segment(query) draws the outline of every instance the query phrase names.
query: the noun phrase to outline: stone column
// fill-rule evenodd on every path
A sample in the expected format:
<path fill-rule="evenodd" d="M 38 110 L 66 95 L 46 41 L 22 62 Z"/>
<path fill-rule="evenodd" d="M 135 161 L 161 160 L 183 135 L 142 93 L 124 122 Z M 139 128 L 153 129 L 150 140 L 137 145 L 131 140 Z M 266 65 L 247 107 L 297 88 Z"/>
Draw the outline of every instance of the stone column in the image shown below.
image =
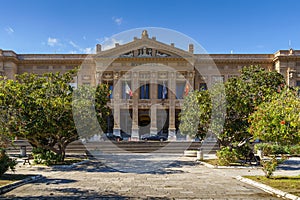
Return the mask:
<path fill-rule="evenodd" d="M 121 109 L 120 111 L 121 95 L 121 88 L 122 84 L 120 80 L 119 82 L 119 77 L 120 77 L 119 73 L 114 73 L 114 78 L 113 82 L 114 86 L 113 95 L 114 98 L 112 102 L 113 102 L 113 106 L 112 104 L 113 109 L 114 123 L 113 134 L 117 136 L 120 136 L 120 115 Z"/>
<path fill-rule="evenodd" d="M 138 88 L 139 85 L 138 80 L 139 82 L 138 76 L 139 76 L 138 72 L 133 72 L 131 78 L 132 76 L 132 89 L 133 93 L 132 102 L 133 102 L 132 107 L 132 129 L 131 140 L 135 141 L 139 140 L 139 135 L 138 118 L 138 107 L 139 93 Z"/>
<path fill-rule="evenodd" d="M 150 90 L 151 108 L 151 122 L 150 131 L 150 135 L 156 135 L 157 133 L 157 105 L 156 107 L 157 100 L 157 72 L 151 72 L 150 85 Z"/>
<path fill-rule="evenodd" d="M 175 119 L 175 110 L 176 92 L 176 72 L 169 72 L 168 81 L 168 86 L 170 90 L 169 94 L 169 127 L 168 140 L 172 141 L 175 140 L 176 140 L 176 136 Z"/>

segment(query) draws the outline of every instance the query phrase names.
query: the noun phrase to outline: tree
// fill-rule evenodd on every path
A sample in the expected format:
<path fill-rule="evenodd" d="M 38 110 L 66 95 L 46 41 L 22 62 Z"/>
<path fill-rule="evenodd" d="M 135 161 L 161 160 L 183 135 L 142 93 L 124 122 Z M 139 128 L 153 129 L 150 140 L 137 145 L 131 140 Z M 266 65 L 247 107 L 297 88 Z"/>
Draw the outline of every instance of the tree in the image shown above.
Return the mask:
<path fill-rule="evenodd" d="M 60 158 L 60 160 L 64 160 L 66 147 L 70 143 L 78 139 L 78 136 L 74 125 L 72 113 L 72 92 L 73 90 L 69 84 L 73 78 L 76 71 L 71 71 L 64 74 L 54 73 L 45 74 L 41 77 L 35 74 L 24 74 L 16 76 L 16 81 L 4 79 L 1 83 L 0 96 L 0 103 L 2 106 L 2 112 L 6 113 L 5 117 L 1 120 L 2 125 L 5 129 L 4 131 L 13 136 L 25 137 L 34 147 L 40 147 L 51 151 L 57 154 Z"/>
<path fill-rule="evenodd" d="M 273 142 L 280 145 L 300 145 L 300 100 L 295 91 L 289 88 L 285 88 L 278 94 L 274 96 L 270 102 L 264 102 L 258 106 L 253 114 L 249 118 L 251 125 L 249 131 L 254 137 L 269 142 Z"/>
<path fill-rule="evenodd" d="M 196 91 L 189 93 L 189 95 L 185 97 L 184 101 L 180 115 L 180 120 L 181 122 L 179 127 L 182 134 L 188 135 L 199 138 L 204 139 L 205 136 L 208 131 L 209 127 L 209 122 L 211 114 L 211 100 L 208 91 Z"/>
<path fill-rule="evenodd" d="M 200 130 L 204 130 L 204 132 L 208 132 L 209 130 L 216 134 L 219 141 L 222 146 L 228 146 L 233 147 L 243 140 L 252 136 L 248 133 L 249 124 L 248 117 L 260 103 L 270 100 L 273 95 L 277 93 L 279 87 L 284 84 L 284 79 L 282 75 L 276 72 L 270 72 L 258 66 L 251 66 L 245 67 L 241 70 L 241 76 L 229 79 L 225 84 L 216 84 L 207 91 L 196 92 L 189 97 L 185 99 L 182 110 L 181 121 L 180 127 L 182 132 L 194 135 L 198 134 L 193 126 L 195 120 L 199 120 Z"/>
<path fill-rule="evenodd" d="M 86 86 L 87 85 L 80 86 L 74 91 L 73 98 L 73 115 L 76 126 L 78 133 L 81 138 L 87 139 L 95 135 L 98 135 L 104 132 L 107 132 L 107 119 L 110 113 L 110 110 L 107 104 L 108 100 L 109 89 L 106 84 L 101 84 L 96 87 Z"/>
<path fill-rule="evenodd" d="M 26 138 L 34 147 L 38 147 L 55 153 L 58 157 L 59 161 L 63 161 L 65 156 L 65 151 L 68 145 L 79 138 L 74 121 L 73 111 L 72 106 L 74 89 L 69 84 L 73 79 L 76 74 L 76 69 L 63 74 L 57 73 L 47 73 L 40 77 L 35 74 L 24 74 L 16 76 L 16 81 L 4 79 L 0 82 L 0 95 L 1 117 L 2 132 L 12 136 L 17 136 Z M 99 85 L 95 90 L 90 89 L 91 92 L 95 92 L 96 99 L 93 101 L 96 108 L 96 119 L 103 125 L 107 111 L 107 97 L 108 91 L 107 86 Z M 81 86 L 78 91 L 83 91 Z M 89 126 L 86 131 L 90 131 Z"/>
<path fill-rule="evenodd" d="M 250 125 L 248 119 L 249 115 L 250 115 L 254 112 L 255 108 L 263 102 L 269 101 L 277 92 L 279 87 L 281 87 L 285 83 L 284 79 L 282 75 L 274 71 L 268 71 L 258 66 L 251 66 L 245 67 L 241 70 L 241 76 L 234 78 L 228 80 L 225 84 L 226 95 L 227 105 L 227 109 L 226 118 L 224 126 L 224 131 L 222 136 L 225 146 L 226 146 L 235 142 L 239 142 L 252 136 L 247 132 Z"/>

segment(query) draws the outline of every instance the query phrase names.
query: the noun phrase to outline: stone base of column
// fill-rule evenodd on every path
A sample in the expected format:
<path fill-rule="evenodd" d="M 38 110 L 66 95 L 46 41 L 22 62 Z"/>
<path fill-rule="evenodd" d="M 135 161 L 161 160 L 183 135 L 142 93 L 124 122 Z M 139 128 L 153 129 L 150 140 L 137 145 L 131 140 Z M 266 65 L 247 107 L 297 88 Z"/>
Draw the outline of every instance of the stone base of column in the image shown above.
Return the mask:
<path fill-rule="evenodd" d="M 132 128 L 131 139 L 131 141 L 139 141 L 139 128 Z"/>
<path fill-rule="evenodd" d="M 157 135 L 157 128 L 150 128 L 150 135 Z"/>
<path fill-rule="evenodd" d="M 169 128 L 168 133 L 168 140 L 171 141 L 176 141 L 176 129 L 174 128 Z"/>
<path fill-rule="evenodd" d="M 121 137 L 121 135 L 120 128 L 113 128 L 113 135 Z"/>

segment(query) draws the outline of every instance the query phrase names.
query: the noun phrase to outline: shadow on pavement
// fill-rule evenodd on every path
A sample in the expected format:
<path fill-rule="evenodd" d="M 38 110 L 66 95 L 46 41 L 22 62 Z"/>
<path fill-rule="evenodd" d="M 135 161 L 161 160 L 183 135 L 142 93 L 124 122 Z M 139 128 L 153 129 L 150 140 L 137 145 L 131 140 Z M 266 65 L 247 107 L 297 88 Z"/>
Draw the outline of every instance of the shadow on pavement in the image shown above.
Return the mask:
<path fill-rule="evenodd" d="M 171 161 L 162 159 L 156 160 L 147 159 L 136 157 L 130 157 L 130 159 L 125 156 L 118 156 L 117 160 L 115 159 L 110 160 L 106 159 L 91 158 L 89 162 L 76 166 L 70 169 L 66 169 L 57 167 L 51 169 L 51 171 L 71 171 L 94 172 L 113 172 L 124 173 L 147 174 L 166 174 L 187 173 L 182 170 L 178 169 L 172 169 L 175 168 L 180 168 L 184 166 L 194 166 L 197 164 L 193 161 L 187 161 L 177 160 Z"/>

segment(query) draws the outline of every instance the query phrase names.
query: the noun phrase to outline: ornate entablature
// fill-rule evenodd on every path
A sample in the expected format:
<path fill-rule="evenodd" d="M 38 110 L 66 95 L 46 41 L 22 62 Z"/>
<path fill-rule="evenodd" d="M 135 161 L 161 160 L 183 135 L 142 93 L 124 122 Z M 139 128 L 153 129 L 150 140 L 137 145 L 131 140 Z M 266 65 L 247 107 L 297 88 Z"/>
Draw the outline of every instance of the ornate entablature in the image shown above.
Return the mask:
<path fill-rule="evenodd" d="M 138 50 L 133 50 L 124 54 L 120 55 L 121 59 L 123 57 L 127 58 L 140 57 L 161 57 L 165 58 L 167 57 L 171 57 L 171 56 L 170 54 L 161 52 L 162 51 L 156 50 L 155 50 L 152 48 L 142 47 L 144 48 L 136 49 Z M 172 56 L 173 57 L 174 57 L 174 55 Z"/>

